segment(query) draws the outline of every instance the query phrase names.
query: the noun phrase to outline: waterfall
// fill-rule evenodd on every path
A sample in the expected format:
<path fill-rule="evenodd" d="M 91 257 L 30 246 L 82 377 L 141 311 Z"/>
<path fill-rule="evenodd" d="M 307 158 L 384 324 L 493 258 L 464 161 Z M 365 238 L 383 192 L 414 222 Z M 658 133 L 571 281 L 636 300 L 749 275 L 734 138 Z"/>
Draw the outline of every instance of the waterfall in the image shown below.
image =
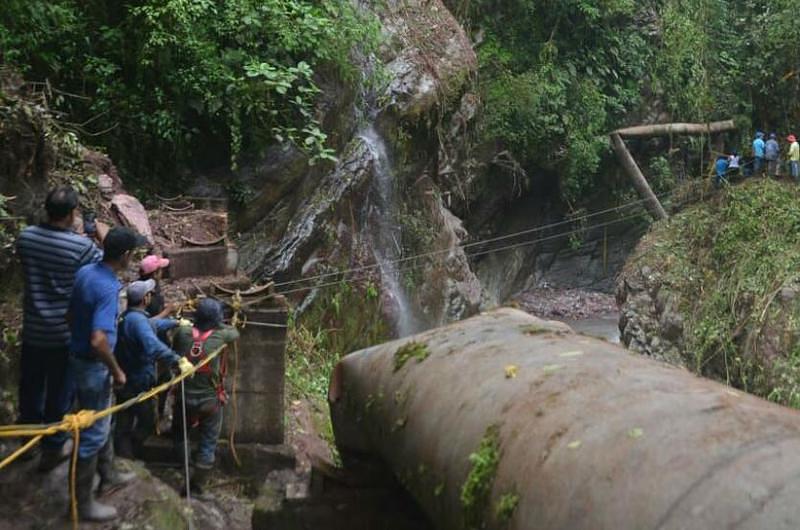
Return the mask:
<path fill-rule="evenodd" d="M 396 263 L 402 256 L 401 230 L 398 214 L 398 204 L 395 191 L 395 176 L 385 141 L 371 124 L 363 130 L 359 135 L 369 150 L 373 160 L 373 178 L 371 187 L 368 216 L 370 236 L 372 240 L 373 251 L 380 270 L 382 284 L 386 295 L 393 306 L 393 317 L 397 335 L 403 337 L 416 333 L 421 329 L 403 285 L 401 274 L 402 264 Z"/>

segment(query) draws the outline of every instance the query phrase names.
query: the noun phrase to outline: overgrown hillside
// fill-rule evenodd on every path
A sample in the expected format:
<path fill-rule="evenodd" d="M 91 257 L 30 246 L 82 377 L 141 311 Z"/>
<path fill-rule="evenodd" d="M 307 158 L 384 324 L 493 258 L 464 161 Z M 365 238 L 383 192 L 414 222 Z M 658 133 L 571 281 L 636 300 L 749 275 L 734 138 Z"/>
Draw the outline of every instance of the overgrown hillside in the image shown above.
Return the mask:
<path fill-rule="evenodd" d="M 628 262 L 619 283 L 619 298 L 623 305 L 621 327 L 625 343 L 634 350 L 683 365 L 696 372 L 779 402 L 800 408 L 800 191 L 795 184 L 771 181 L 753 180 L 721 191 L 654 227 L 644 239 Z"/>

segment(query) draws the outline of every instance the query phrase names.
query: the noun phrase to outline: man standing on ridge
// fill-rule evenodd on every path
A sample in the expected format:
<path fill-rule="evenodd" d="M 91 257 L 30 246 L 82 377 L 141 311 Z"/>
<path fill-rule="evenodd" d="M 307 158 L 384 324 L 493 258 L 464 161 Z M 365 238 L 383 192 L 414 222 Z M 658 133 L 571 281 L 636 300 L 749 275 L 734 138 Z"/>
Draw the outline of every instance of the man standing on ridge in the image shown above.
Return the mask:
<path fill-rule="evenodd" d="M 146 243 L 145 239 L 127 228 L 115 227 L 105 236 L 103 262 L 83 267 L 77 274 L 69 308 L 71 334 L 70 349 L 70 367 L 75 377 L 79 409 L 99 411 L 108 408 L 112 402 L 111 378 L 119 386 L 126 385 L 126 375 L 115 360 L 114 349 L 117 338 L 118 295 L 121 286 L 117 274 L 127 269 L 134 249 Z M 113 444 L 110 439 L 110 416 L 99 420 L 81 432 L 76 469 L 76 493 L 79 517 L 83 520 L 96 521 L 109 521 L 117 516 L 116 508 L 94 501 L 93 484 L 95 472 L 100 471 L 102 489 L 107 489 L 132 480 L 134 476 L 116 472 L 113 467 Z"/>
<path fill-rule="evenodd" d="M 68 370 L 70 332 L 66 317 L 76 273 L 83 266 L 100 261 L 102 253 L 91 240 L 72 231 L 80 198 L 74 188 L 63 186 L 51 190 L 44 201 L 48 220 L 41 225 L 29 226 L 22 231 L 16 243 L 17 252 L 21 259 L 25 279 L 23 324 L 19 392 L 19 424 L 35 424 L 59 422 L 70 409 L 74 394 L 74 382 Z M 39 464 L 39 471 L 49 471 L 70 455 L 65 446 L 66 433 L 60 433 L 42 439 L 42 454 Z"/>
<path fill-rule="evenodd" d="M 775 133 L 771 133 L 770 137 L 765 146 L 765 156 L 768 166 L 768 175 L 773 178 L 777 176 L 780 153 L 780 147 L 777 141 L 777 137 Z"/>
<path fill-rule="evenodd" d="M 790 144 L 789 151 L 789 157 L 790 173 L 795 182 L 800 182 L 800 145 L 795 137 L 792 133 L 787 139 Z"/>
<path fill-rule="evenodd" d="M 754 165 L 753 170 L 754 176 L 758 177 L 762 175 L 764 169 L 765 157 L 765 150 L 764 133 L 757 131 L 755 140 L 753 142 Z"/>

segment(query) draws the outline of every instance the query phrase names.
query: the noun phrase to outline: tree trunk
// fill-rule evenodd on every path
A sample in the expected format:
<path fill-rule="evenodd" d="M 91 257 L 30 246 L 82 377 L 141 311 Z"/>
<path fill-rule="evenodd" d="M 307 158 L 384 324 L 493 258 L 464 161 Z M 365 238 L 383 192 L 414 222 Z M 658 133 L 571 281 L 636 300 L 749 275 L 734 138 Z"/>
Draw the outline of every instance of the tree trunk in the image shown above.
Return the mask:
<path fill-rule="evenodd" d="M 653 192 L 646 179 L 628 150 L 618 132 L 610 134 L 613 147 L 621 163 L 631 179 L 633 184 L 640 196 L 645 202 L 647 208 L 655 220 L 663 220 L 668 218 L 667 214 L 657 197 Z"/>
<path fill-rule="evenodd" d="M 617 134 L 623 138 L 663 136 L 682 134 L 698 136 L 696 135 L 713 134 L 735 130 L 736 126 L 733 120 L 705 123 L 674 123 L 636 126 L 617 130 L 613 134 Z"/>

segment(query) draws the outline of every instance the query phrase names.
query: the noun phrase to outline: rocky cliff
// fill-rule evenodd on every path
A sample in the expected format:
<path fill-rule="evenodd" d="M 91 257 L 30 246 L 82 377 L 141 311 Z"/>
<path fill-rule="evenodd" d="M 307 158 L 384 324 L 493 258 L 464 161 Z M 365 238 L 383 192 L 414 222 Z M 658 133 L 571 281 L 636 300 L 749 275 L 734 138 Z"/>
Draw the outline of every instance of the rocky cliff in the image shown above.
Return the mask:
<path fill-rule="evenodd" d="M 748 182 L 716 192 L 706 191 L 705 199 L 655 226 L 641 241 L 619 277 L 617 298 L 621 306 L 620 328 L 624 343 L 634 351 L 686 367 L 696 372 L 782 403 L 800 407 L 800 295 L 800 277 L 797 272 L 800 265 L 800 195 L 794 184 L 760 180 Z"/>
<path fill-rule="evenodd" d="M 355 92 L 331 81 L 325 85 L 325 100 L 319 109 L 338 148 L 338 162 L 331 167 L 308 167 L 302 154 L 288 147 L 273 149 L 265 159 L 241 172 L 239 182 L 256 190 L 239 215 L 241 255 L 246 271 L 255 277 L 280 279 L 326 275 L 327 280 L 340 278 L 332 272 L 356 268 L 360 270 L 356 280 L 381 286 L 384 314 L 399 327 L 399 313 L 411 313 L 412 327 L 426 327 L 465 316 L 477 310 L 480 299 L 480 286 L 459 246 L 467 234 L 448 206 L 464 180 L 460 147 L 476 110 L 476 96 L 469 92 L 470 80 L 476 70 L 476 58 L 466 34 L 440 1 L 402 0 L 370 5 L 383 27 L 383 45 L 375 57 L 361 57 L 365 80 Z M 308 295 L 315 282 L 291 285 Z"/>

